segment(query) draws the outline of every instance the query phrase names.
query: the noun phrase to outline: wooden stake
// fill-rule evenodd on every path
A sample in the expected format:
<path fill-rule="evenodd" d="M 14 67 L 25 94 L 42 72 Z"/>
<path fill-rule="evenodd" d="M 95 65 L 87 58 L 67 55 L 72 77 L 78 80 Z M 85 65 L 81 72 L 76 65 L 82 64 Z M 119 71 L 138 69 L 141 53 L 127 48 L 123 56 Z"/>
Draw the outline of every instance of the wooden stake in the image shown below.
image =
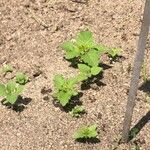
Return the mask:
<path fill-rule="evenodd" d="M 138 46 L 134 63 L 133 73 L 130 85 L 129 95 L 128 97 L 128 101 L 127 103 L 125 117 L 123 126 L 122 141 L 126 143 L 129 141 L 129 134 L 131 123 L 133 111 L 135 105 L 135 101 L 138 88 L 138 85 L 141 69 L 144 58 L 144 55 L 147 39 L 149 31 L 150 19 L 150 0 L 146 0 L 144 12 L 143 20 L 141 29 L 138 44 Z"/>

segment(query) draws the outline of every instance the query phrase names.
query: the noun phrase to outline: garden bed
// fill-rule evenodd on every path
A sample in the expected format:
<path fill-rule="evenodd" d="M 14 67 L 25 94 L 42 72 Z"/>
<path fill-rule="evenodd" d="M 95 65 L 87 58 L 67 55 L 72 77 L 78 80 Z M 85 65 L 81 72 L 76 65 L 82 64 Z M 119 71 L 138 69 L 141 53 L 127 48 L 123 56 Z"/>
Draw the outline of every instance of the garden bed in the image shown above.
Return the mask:
<path fill-rule="evenodd" d="M 51 1 L 41 0 L 36 1 L 32 0 L 28 1 L 18 0 L 9 1 L 1 0 L 0 5 L 0 68 L 5 64 L 10 64 L 14 67 L 14 71 L 5 75 L 0 74 L 0 83 L 6 83 L 9 79 L 13 78 L 18 70 L 25 73 L 29 76 L 30 82 L 25 85 L 25 89 L 20 102 L 20 106 L 14 110 L 1 104 L 0 107 L 0 149 L 3 150 L 43 150 L 106 150 L 111 150 L 115 149 L 122 150 L 135 149 L 136 145 L 140 146 L 141 150 L 148 150 L 150 146 L 150 127 L 148 123 L 144 126 L 137 136 L 127 144 L 118 144 L 121 137 L 124 116 L 128 93 L 134 56 L 136 49 L 139 33 L 144 2 L 135 0 L 131 1 L 126 0 L 122 1 L 118 0 L 103 1 L 97 0 L 90 1 L 87 3 L 79 3 L 68 0 L 55 0 Z M 87 113 L 78 118 L 73 118 L 68 112 L 63 110 L 55 104 L 52 95 L 54 88 L 53 79 L 56 74 L 62 74 L 66 77 L 70 77 L 78 74 L 78 69 L 71 67 L 69 62 L 64 59 L 64 51 L 59 47 L 61 43 L 74 37 L 77 33 L 87 28 L 92 31 L 97 43 L 101 43 L 110 47 L 117 47 L 122 49 L 121 56 L 116 62 L 112 63 L 107 55 L 102 57 L 104 70 L 103 77 L 99 79 L 99 82 L 95 82 L 81 89 L 82 95 L 79 99 L 82 104 L 85 108 Z M 132 128 L 143 117 L 149 112 L 150 108 L 149 84 L 145 87 L 141 75 L 140 83 L 140 87 L 138 91 L 136 104 L 133 117 Z M 77 129 L 83 125 L 89 125 L 95 123 L 98 125 L 98 139 L 101 141 L 78 142 L 74 140 L 72 136 Z M 150 62 L 150 49 L 148 45 L 145 57 L 145 62 L 148 74 L 150 74 L 150 66 L 148 62 Z"/>

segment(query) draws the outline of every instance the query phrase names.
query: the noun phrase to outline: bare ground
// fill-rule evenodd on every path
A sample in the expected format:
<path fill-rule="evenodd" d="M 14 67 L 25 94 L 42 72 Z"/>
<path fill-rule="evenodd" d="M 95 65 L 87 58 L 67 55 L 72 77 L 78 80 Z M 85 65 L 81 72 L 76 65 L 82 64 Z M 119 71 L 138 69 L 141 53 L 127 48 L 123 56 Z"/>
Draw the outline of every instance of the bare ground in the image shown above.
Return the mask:
<path fill-rule="evenodd" d="M 5 82 L 13 77 L 18 70 L 26 73 L 30 78 L 30 82 L 26 85 L 26 89 L 23 94 L 23 98 L 28 102 L 20 113 L 6 107 L 0 104 L 0 150 L 80 150 L 111 150 L 115 149 L 122 150 L 135 150 L 135 143 L 139 144 L 142 150 L 150 150 L 150 125 L 147 123 L 133 140 L 128 144 L 117 145 L 121 136 L 122 126 L 127 98 L 134 56 L 136 49 L 138 35 L 141 23 L 141 18 L 144 2 L 140 0 L 108 0 L 89 0 L 88 4 L 72 2 L 71 0 L 32 0 L 28 1 L 18 0 L 0 0 L 0 66 L 6 63 L 11 64 L 15 69 L 13 73 L 5 76 L 0 75 L 0 82 Z M 67 113 L 59 108 L 54 106 L 51 93 L 43 95 L 40 90 L 44 87 L 49 88 L 53 90 L 53 78 L 55 74 L 62 74 L 68 77 L 73 76 L 79 72 L 75 69 L 69 66 L 70 63 L 63 59 L 64 53 L 59 47 L 60 43 L 75 36 L 77 32 L 88 27 L 92 31 L 97 42 L 113 47 L 119 47 L 123 50 L 122 54 L 123 58 L 111 65 L 108 59 L 104 59 L 104 63 L 108 65 L 104 72 L 104 77 L 100 80 L 106 86 L 91 85 L 91 88 L 82 91 L 83 95 L 80 100 L 86 108 L 87 114 L 78 119 L 73 118 Z M 75 130 L 82 125 L 87 125 L 95 123 L 99 125 L 98 129 L 100 142 L 96 143 L 81 143 L 75 142 L 72 136 Z M 138 92 L 136 106 L 134 112 L 132 126 L 138 123 L 138 121 L 150 111 L 150 97 L 148 92 L 140 88 Z M 148 62 L 150 62 L 150 48 L 148 44 L 145 61 L 149 75 L 150 73 L 150 66 Z M 140 85 L 143 83 L 141 77 Z"/>

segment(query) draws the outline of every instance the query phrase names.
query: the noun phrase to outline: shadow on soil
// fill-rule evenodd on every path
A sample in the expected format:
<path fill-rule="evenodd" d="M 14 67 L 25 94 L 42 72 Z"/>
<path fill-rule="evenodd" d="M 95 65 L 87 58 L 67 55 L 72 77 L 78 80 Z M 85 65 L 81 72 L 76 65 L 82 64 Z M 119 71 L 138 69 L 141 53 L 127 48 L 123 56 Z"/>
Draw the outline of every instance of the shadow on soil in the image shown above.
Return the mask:
<path fill-rule="evenodd" d="M 54 98 L 53 103 L 55 107 L 59 107 L 62 111 L 68 112 L 72 110 L 75 106 L 80 105 L 82 105 L 82 101 L 81 103 L 80 99 L 83 95 L 83 93 L 81 92 L 76 96 L 72 97 L 72 98 L 69 104 L 68 103 L 65 107 L 61 106 L 59 102 L 55 99 Z"/>
<path fill-rule="evenodd" d="M 94 144 L 99 143 L 101 141 L 97 138 L 91 138 L 89 139 L 79 139 L 75 141 L 78 142 L 83 143 Z"/>
<path fill-rule="evenodd" d="M 150 111 L 148 111 L 148 113 L 140 119 L 138 123 L 130 130 L 130 135 L 129 133 L 130 137 L 129 135 L 129 140 L 128 143 L 130 141 L 137 136 L 137 135 L 141 130 L 150 120 Z"/>
<path fill-rule="evenodd" d="M 99 74 L 96 76 L 92 76 L 94 77 L 89 78 L 81 84 L 81 90 L 87 90 L 91 88 L 91 85 L 95 84 L 99 87 L 102 86 L 106 86 L 106 84 L 100 81 L 103 77 L 103 74 Z"/>
<path fill-rule="evenodd" d="M 25 106 L 29 104 L 32 100 L 31 98 L 23 98 L 20 96 L 19 96 L 16 102 L 14 103 L 16 104 L 11 105 L 10 103 L 4 104 L 3 104 L 4 100 L 1 102 L 3 105 L 7 106 L 8 109 L 11 109 L 17 112 L 21 113 L 26 107 Z"/>
<path fill-rule="evenodd" d="M 123 56 L 117 56 L 115 57 L 110 59 L 110 63 L 112 64 L 114 62 L 120 62 L 125 60 L 126 58 Z"/>
<path fill-rule="evenodd" d="M 148 80 L 148 81 L 143 83 L 140 87 L 139 90 L 144 91 L 142 92 L 149 93 L 150 91 L 150 80 Z"/>

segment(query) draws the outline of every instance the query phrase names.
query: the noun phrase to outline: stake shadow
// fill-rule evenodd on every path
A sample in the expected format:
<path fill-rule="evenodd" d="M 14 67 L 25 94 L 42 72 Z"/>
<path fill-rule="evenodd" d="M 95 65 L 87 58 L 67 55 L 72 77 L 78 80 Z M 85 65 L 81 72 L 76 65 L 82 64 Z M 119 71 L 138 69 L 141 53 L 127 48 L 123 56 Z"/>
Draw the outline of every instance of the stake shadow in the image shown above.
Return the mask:
<path fill-rule="evenodd" d="M 15 111 L 16 112 L 22 113 L 21 112 L 26 108 L 26 104 L 27 105 L 33 100 L 30 98 L 24 98 L 20 96 L 19 96 L 17 100 L 13 105 L 9 103 L 4 104 L 3 101 L 4 103 L 5 99 L 1 101 L 2 105 L 4 105 L 9 109 L 11 109 Z"/>
<path fill-rule="evenodd" d="M 145 82 L 140 86 L 139 90 L 144 91 L 142 92 L 149 93 L 150 91 L 150 80 L 149 80 Z"/>
<path fill-rule="evenodd" d="M 88 4 L 88 0 L 70 0 L 73 2 L 83 4 Z"/>
<path fill-rule="evenodd" d="M 131 129 L 129 134 L 129 138 L 128 143 L 130 141 L 137 136 L 137 135 L 141 130 L 150 120 L 150 111 L 148 111 L 148 113 L 140 119 L 136 125 Z"/>

